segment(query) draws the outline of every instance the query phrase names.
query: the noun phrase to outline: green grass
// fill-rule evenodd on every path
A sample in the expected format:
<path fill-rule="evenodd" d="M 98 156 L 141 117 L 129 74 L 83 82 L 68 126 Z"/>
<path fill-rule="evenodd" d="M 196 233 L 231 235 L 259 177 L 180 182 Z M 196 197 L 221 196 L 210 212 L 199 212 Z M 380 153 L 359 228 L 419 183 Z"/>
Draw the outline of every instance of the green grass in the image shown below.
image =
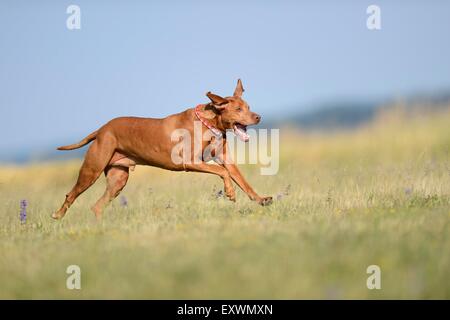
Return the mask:
<path fill-rule="evenodd" d="M 330 134 L 311 134 L 282 130 L 280 172 L 274 176 L 260 176 L 257 166 L 244 167 L 244 174 L 260 194 L 280 196 L 271 207 L 261 207 L 251 202 L 239 190 L 236 204 L 214 195 L 222 187 L 220 178 L 194 173 L 174 173 L 152 168 L 137 167 L 124 191 L 129 205 L 123 209 L 117 200 L 106 210 L 102 221 L 97 223 L 89 208 L 103 192 L 104 178 L 79 198 L 62 221 L 53 221 L 49 215 L 59 207 L 76 178 L 79 162 L 40 164 L 24 167 L 2 167 L 0 174 L 0 298 L 247 298 L 370 298 L 450 298 L 450 242 L 449 235 L 450 205 L 450 127 L 450 113 L 411 117 L 401 114 L 387 115 L 369 126 L 355 131 Z M 82 274 L 82 290 L 66 290 L 66 267 L 72 264 L 80 265 Z M 381 267 L 381 290 L 368 290 L 366 268 L 374 264 Z M 29 201 L 27 224 L 21 225 L 19 219 L 19 202 L 23 197 Z"/>

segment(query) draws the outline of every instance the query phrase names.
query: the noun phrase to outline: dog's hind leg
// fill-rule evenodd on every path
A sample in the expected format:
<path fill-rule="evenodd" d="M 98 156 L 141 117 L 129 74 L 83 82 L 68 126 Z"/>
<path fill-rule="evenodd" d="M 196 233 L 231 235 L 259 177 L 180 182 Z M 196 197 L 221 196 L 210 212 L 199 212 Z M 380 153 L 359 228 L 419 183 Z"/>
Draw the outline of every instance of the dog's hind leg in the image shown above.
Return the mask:
<path fill-rule="evenodd" d="M 106 189 L 103 195 L 96 203 L 92 208 L 92 210 L 95 214 L 97 219 L 100 219 L 103 210 L 113 199 L 117 197 L 125 186 L 128 180 L 129 174 L 129 168 L 122 166 L 108 166 L 105 170 L 105 172 L 107 183 Z"/>
<path fill-rule="evenodd" d="M 72 189 L 66 196 L 66 198 L 61 208 L 56 213 L 52 214 L 52 218 L 59 219 L 63 217 L 70 206 L 72 205 L 76 198 L 92 185 L 98 178 L 109 162 L 113 154 L 116 147 L 116 141 L 114 137 L 110 135 L 98 137 L 90 147 L 87 152 L 82 166 L 81 167 L 77 181 L 75 185 Z"/>

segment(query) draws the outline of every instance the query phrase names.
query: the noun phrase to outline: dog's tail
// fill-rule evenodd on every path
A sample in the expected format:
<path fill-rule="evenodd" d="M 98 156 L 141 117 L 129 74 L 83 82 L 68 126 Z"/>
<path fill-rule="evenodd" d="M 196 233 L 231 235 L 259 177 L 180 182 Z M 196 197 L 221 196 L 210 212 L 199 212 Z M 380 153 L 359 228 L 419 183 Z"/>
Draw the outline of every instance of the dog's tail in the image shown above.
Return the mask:
<path fill-rule="evenodd" d="M 58 147 L 57 150 L 71 150 L 79 148 L 87 144 L 96 138 L 98 131 L 96 131 L 90 134 L 78 143 L 70 145 Z"/>

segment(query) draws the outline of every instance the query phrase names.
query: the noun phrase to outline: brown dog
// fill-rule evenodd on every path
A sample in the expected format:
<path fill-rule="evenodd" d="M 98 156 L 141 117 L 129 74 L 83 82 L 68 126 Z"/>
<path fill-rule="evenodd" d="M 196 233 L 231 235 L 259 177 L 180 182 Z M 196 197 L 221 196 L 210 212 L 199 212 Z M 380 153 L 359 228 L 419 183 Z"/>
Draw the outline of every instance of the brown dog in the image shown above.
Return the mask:
<path fill-rule="evenodd" d="M 68 194 L 61 208 L 51 216 L 56 219 L 61 219 L 76 198 L 93 184 L 103 171 L 107 179 L 107 185 L 105 193 L 92 208 L 97 218 L 100 218 L 104 207 L 117 196 L 126 184 L 129 176 L 129 169 L 133 170 L 135 165 L 148 165 L 174 171 L 187 171 L 208 173 L 218 175 L 223 179 L 225 194 L 230 200 L 235 201 L 235 192 L 232 184 L 232 180 L 253 200 L 262 205 L 269 205 L 272 201 L 272 197 L 260 197 L 246 181 L 234 163 L 224 160 L 227 150 L 225 133 L 227 129 L 232 129 L 236 135 L 244 141 L 248 140 L 246 126 L 259 123 L 261 118 L 258 114 L 250 111 L 248 105 L 241 97 L 244 90 L 240 78 L 233 96 L 224 98 L 208 92 L 207 96 L 212 102 L 160 119 L 129 117 L 122 117 L 114 119 L 76 144 L 57 148 L 60 150 L 71 150 L 79 148 L 93 141 L 86 154 L 76 184 Z M 173 149 L 177 143 L 171 136 L 174 131 L 181 128 L 192 134 L 194 130 L 194 123 L 199 120 L 202 122 L 202 134 L 207 130 L 220 134 L 223 142 L 222 152 L 208 159 L 204 158 L 203 150 L 215 140 L 214 134 L 208 141 L 201 141 L 201 150 L 191 152 L 191 160 L 176 164 L 172 158 Z M 214 160 L 220 165 L 205 163 L 210 160 Z"/>

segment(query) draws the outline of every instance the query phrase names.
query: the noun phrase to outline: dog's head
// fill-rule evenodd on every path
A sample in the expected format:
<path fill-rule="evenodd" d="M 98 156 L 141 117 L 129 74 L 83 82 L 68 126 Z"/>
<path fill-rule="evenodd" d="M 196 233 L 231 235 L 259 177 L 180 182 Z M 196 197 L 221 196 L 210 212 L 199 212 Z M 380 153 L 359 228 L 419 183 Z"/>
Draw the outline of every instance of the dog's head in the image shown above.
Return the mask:
<path fill-rule="evenodd" d="M 241 140 L 245 142 L 249 140 L 249 136 L 247 133 L 247 126 L 258 124 L 261 120 L 261 116 L 251 111 L 249 105 L 241 98 L 244 90 L 241 80 L 239 79 L 235 90 L 233 96 L 224 98 L 210 92 L 206 94 L 211 101 L 211 105 L 215 110 L 215 112 L 221 117 L 218 117 L 219 125 L 220 129 L 225 131 L 231 129 Z"/>

